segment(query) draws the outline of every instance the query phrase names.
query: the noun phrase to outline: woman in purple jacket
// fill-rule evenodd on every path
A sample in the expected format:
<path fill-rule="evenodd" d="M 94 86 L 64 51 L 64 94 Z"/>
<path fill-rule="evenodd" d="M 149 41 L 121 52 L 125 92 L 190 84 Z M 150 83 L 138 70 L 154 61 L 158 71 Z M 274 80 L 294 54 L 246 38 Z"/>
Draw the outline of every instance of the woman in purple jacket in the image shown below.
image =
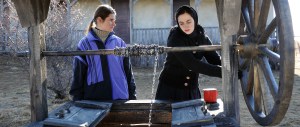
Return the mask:
<path fill-rule="evenodd" d="M 120 100 L 136 99 L 136 88 L 130 62 L 128 57 L 119 56 L 113 55 L 88 55 L 84 56 L 75 56 L 73 66 L 73 72 L 74 70 L 72 86 L 71 85 L 70 93 L 73 97 L 73 100 L 115 100 L 122 99 Z M 109 5 L 100 5 L 95 11 L 93 19 L 90 24 L 87 30 L 87 35 L 81 39 L 78 45 L 77 49 L 81 51 L 89 50 L 108 49 L 113 49 L 117 47 L 126 47 L 126 43 L 120 38 L 114 34 L 113 30 L 115 26 L 116 14 L 115 10 Z"/>

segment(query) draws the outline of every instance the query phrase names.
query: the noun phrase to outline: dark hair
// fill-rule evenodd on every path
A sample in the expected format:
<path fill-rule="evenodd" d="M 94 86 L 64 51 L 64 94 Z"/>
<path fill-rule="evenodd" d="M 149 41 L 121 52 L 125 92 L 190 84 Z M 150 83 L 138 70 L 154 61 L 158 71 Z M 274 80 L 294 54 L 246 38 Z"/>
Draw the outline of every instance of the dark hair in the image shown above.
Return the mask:
<path fill-rule="evenodd" d="M 100 18 L 104 20 L 111 14 L 116 14 L 115 8 L 114 10 L 110 5 L 104 4 L 99 6 L 98 5 L 97 9 L 96 9 L 92 20 L 87 28 L 86 33 L 88 33 L 92 26 L 93 22 L 97 23 L 96 22 L 96 20 L 98 17 L 102 17 Z"/>

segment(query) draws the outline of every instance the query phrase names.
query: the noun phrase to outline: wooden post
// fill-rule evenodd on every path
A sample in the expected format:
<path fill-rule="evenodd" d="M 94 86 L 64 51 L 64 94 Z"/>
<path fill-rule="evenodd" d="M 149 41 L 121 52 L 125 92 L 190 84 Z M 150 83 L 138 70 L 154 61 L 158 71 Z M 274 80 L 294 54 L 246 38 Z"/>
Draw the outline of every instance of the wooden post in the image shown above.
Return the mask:
<path fill-rule="evenodd" d="M 237 55 L 235 52 L 233 48 L 233 44 L 235 44 L 234 40 L 234 36 L 238 31 L 240 20 L 241 5 L 241 1 L 239 0 L 228 0 L 224 1 L 219 0 L 215 0 L 217 9 L 221 39 L 222 53 L 221 51 L 222 57 L 222 86 L 223 90 L 224 112 L 227 118 L 228 117 L 229 117 L 235 120 L 236 124 L 239 125 L 240 123 L 239 109 L 239 105 L 238 82 L 238 73 L 237 75 L 238 63 Z"/>
<path fill-rule="evenodd" d="M 47 17 L 48 12 L 50 3 L 50 0 L 12 0 L 15 6 L 22 27 L 28 27 L 28 39 L 30 54 L 30 85 L 31 107 L 31 122 L 36 122 L 44 120 L 48 114 L 47 103 L 46 82 L 47 76 L 46 71 L 47 73 L 46 64 L 46 58 L 42 58 L 41 51 L 44 51 L 46 47 L 45 42 L 45 30 L 44 32 L 45 27 L 44 22 Z"/>
<path fill-rule="evenodd" d="M 47 76 L 46 59 L 45 57 L 41 58 L 41 51 L 45 50 L 46 47 L 45 42 L 45 33 L 44 29 L 45 27 L 44 23 L 39 24 L 41 25 L 34 26 L 30 26 L 28 29 L 28 38 L 30 54 L 30 86 L 31 106 L 31 122 L 41 121 L 45 119 L 48 115 L 47 103 L 46 82 Z"/>
<path fill-rule="evenodd" d="M 234 53 L 234 49 L 232 47 L 233 41 L 232 43 L 233 37 L 234 36 L 226 36 L 225 37 L 223 33 L 221 33 L 221 37 L 222 43 L 221 42 L 222 48 L 222 52 L 221 50 L 222 56 L 222 83 L 223 95 L 224 107 L 224 111 L 227 117 L 231 117 L 236 120 L 236 124 L 240 125 L 239 124 L 240 122 L 239 109 L 239 99 L 238 86 L 239 88 L 237 69 L 238 69 L 236 53 Z"/>

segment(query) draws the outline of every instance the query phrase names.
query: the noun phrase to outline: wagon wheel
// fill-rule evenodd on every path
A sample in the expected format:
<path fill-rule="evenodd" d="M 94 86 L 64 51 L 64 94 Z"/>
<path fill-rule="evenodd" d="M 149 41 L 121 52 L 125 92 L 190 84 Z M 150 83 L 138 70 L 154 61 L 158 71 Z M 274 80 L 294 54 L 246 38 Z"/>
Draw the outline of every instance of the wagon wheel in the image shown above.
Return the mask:
<path fill-rule="evenodd" d="M 240 29 L 243 33 L 239 32 L 239 37 L 238 42 L 242 47 L 239 53 L 240 62 L 239 65 L 239 69 L 243 71 L 243 76 L 241 80 L 241 86 L 246 104 L 251 114 L 258 124 L 265 126 L 266 125 L 275 125 L 281 122 L 288 108 L 292 93 L 294 77 L 294 42 L 291 16 L 288 1 L 286 0 L 262 0 L 243 0 L 242 9 L 242 15 L 241 24 L 245 24 L 245 28 L 241 25 Z M 277 52 L 268 48 L 271 42 L 275 40 L 271 38 L 273 34 L 277 34 L 277 42 L 279 42 L 279 51 Z M 272 61 L 279 64 L 281 70 L 277 71 L 271 69 L 269 61 Z M 270 8 L 275 10 L 275 18 L 271 18 L 270 23 L 267 21 Z"/>

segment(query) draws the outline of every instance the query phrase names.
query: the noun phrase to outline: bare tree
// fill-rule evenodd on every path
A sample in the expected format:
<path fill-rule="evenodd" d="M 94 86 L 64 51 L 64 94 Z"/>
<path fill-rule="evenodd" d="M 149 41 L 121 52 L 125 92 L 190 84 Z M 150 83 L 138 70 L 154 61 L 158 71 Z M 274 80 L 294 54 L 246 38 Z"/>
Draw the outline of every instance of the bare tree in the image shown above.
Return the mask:
<path fill-rule="evenodd" d="M 18 18 L 17 13 L 12 2 L 9 0 L 0 0 L 0 28 L 0 48 L 5 54 L 6 55 L 4 61 L 5 61 L 10 64 L 12 64 L 13 63 L 8 61 L 19 61 L 18 63 L 22 66 L 29 66 L 29 62 L 27 58 L 19 58 L 15 57 L 17 52 L 19 51 L 23 51 L 28 50 L 27 29 L 21 27 L 21 25 Z"/>
<path fill-rule="evenodd" d="M 78 9 L 70 10 L 72 9 L 67 7 L 69 3 L 59 0 L 55 1 L 51 1 L 49 11 L 48 17 L 46 21 L 46 26 L 47 26 L 45 30 L 46 34 L 46 45 L 47 45 L 46 49 L 50 51 L 58 51 L 75 50 L 77 42 L 73 42 L 72 35 L 80 19 L 83 18 L 83 14 Z M 47 57 L 48 79 L 48 86 L 49 90 L 52 90 L 55 94 L 55 98 L 62 99 L 67 97 L 72 78 L 72 63 L 73 57 Z"/>
<path fill-rule="evenodd" d="M 48 16 L 45 22 L 46 26 L 45 31 L 46 46 L 46 50 L 51 51 L 58 51 L 75 50 L 76 45 L 79 40 L 74 40 L 72 35 L 76 32 L 75 27 L 79 24 L 79 20 L 83 18 L 83 15 L 79 9 L 71 9 L 64 0 L 51 0 L 49 9 Z M 28 44 L 27 28 L 22 28 L 20 22 L 18 18 L 17 13 L 13 4 L 10 0 L 6 0 L 5 4 L 9 7 L 9 13 L 3 14 L 0 13 L 2 16 L 0 24 L 0 30 L 5 31 L 5 35 L 0 32 L 0 36 L 4 36 L 8 39 L 5 43 L 5 47 L 11 59 L 16 59 L 16 54 L 25 51 L 29 51 Z M 54 97 L 59 99 L 63 99 L 68 97 L 68 91 L 71 83 L 72 75 L 72 63 L 73 57 L 47 57 L 47 71 L 48 77 L 47 81 L 48 87 L 49 92 L 48 93 L 49 97 Z M 22 58 L 17 58 L 21 64 L 29 66 L 29 60 L 26 56 Z M 9 23 L 3 24 L 2 20 L 7 20 Z M 5 26 L 9 24 L 9 27 Z M 5 0 L 0 0 L 0 2 Z"/>

